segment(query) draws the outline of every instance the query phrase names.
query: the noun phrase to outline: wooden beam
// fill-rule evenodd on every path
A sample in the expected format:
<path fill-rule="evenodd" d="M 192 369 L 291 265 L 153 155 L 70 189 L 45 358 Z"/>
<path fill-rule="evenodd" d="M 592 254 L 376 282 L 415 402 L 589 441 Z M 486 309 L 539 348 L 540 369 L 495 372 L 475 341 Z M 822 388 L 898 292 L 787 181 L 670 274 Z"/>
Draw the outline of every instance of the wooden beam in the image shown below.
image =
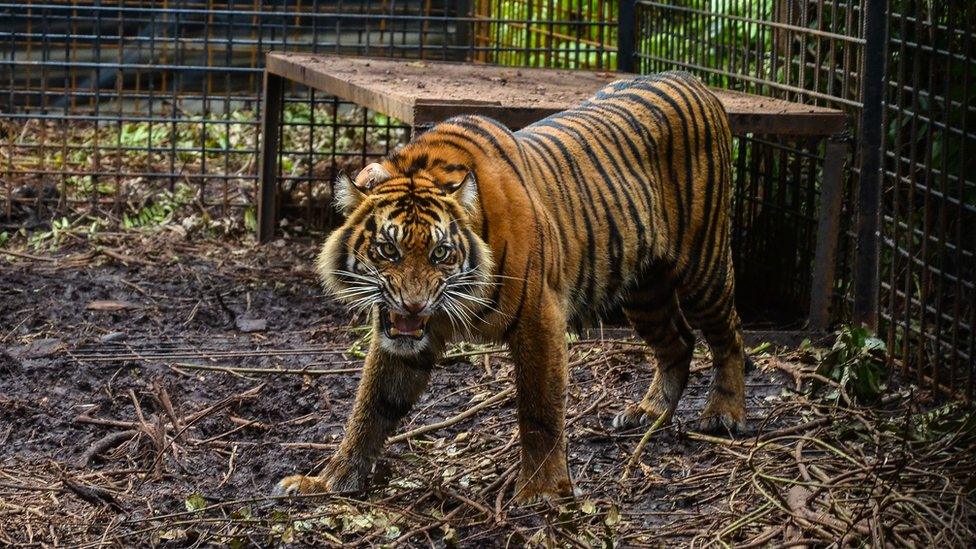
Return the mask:
<path fill-rule="evenodd" d="M 273 52 L 268 54 L 267 70 L 283 77 L 396 118 L 411 126 L 428 125 L 459 114 L 478 114 L 494 118 L 515 130 L 553 114 L 576 106 L 607 84 L 629 75 L 602 71 L 521 68 L 457 63 Z M 728 113 L 733 132 L 738 135 L 754 134 L 796 136 L 832 136 L 848 129 L 848 117 L 841 111 L 727 90 L 712 89 Z"/>

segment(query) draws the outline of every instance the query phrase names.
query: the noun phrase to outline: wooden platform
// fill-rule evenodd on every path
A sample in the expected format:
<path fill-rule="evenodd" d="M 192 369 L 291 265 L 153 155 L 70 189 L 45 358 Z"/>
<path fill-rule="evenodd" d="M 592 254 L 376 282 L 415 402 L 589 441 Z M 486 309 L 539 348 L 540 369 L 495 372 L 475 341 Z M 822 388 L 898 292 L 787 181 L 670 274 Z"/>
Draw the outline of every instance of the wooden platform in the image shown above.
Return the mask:
<path fill-rule="evenodd" d="M 501 67 L 489 65 L 274 52 L 266 54 L 258 207 L 258 241 L 266 242 L 272 239 L 278 222 L 277 179 L 278 142 L 285 81 L 293 81 L 398 119 L 416 129 L 422 129 L 455 115 L 479 114 L 495 118 L 514 130 L 580 103 L 608 83 L 635 75 L 625 73 Z M 739 135 L 754 134 L 787 137 L 826 137 L 818 217 L 817 240 L 812 277 L 808 329 L 822 331 L 829 323 L 843 189 L 843 167 L 849 149 L 842 135 L 848 128 L 848 117 L 841 111 L 731 91 L 713 89 L 728 112 L 733 133 Z"/>
<path fill-rule="evenodd" d="M 457 63 L 272 52 L 267 55 L 266 70 L 271 73 L 397 118 L 410 126 L 422 126 L 435 123 L 459 114 L 480 114 L 494 118 L 515 129 L 577 105 L 608 83 L 634 75 L 611 72 L 516 68 Z M 726 90 L 714 89 L 729 114 L 733 132 L 739 135 L 752 133 L 800 136 L 829 136 L 847 129 L 847 116 L 840 111 Z"/>

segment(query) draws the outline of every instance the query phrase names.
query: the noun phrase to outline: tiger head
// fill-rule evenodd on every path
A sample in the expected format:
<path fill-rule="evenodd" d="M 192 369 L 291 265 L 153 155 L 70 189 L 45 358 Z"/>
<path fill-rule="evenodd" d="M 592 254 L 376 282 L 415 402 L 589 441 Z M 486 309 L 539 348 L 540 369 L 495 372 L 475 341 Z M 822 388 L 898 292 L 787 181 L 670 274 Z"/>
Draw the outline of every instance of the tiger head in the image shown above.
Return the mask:
<path fill-rule="evenodd" d="M 372 308 L 379 318 L 380 344 L 387 351 L 401 355 L 416 354 L 429 345 L 428 323 L 433 319 L 448 321 L 457 330 L 466 331 L 482 320 L 476 311 L 489 304 L 485 291 L 491 284 L 492 258 L 488 247 L 472 228 L 471 213 L 477 208 L 478 192 L 474 172 L 453 164 L 450 171 L 439 170 L 436 174 L 423 169 L 399 170 L 395 161 L 367 165 L 354 180 L 341 173 L 337 178 L 335 188 L 336 205 L 348 215 L 345 223 L 328 237 L 318 258 L 317 269 L 327 289 L 357 312 Z"/>

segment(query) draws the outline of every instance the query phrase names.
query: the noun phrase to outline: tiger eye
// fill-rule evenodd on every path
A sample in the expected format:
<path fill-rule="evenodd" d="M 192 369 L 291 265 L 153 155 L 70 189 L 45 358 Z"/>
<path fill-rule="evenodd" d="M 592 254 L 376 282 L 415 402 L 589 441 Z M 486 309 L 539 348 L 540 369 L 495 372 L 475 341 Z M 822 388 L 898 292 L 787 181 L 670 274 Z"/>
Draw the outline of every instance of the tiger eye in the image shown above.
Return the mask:
<path fill-rule="evenodd" d="M 387 259 L 391 261 L 395 261 L 398 257 L 399 253 L 398 248 L 394 244 L 387 242 L 378 243 L 376 248 L 380 255 Z"/>
<path fill-rule="evenodd" d="M 431 255 L 431 260 L 436 263 L 444 262 L 449 258 L 450 252 L 450 248 L 447 246 L 442 244 L 437 246 L 432 250 Z"/>

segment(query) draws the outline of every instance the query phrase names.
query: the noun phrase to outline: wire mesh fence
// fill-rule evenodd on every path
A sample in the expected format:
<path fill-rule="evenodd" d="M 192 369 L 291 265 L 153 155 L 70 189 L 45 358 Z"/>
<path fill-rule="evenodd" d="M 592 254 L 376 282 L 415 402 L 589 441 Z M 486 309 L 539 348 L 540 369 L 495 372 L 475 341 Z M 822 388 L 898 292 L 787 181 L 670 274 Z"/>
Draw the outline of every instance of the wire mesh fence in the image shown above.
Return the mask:
<path fill-rule="evenodd" d="M 83 212 L 129 225 L 147 223 L 167 216 L 178 206 L 191 204 L 209 212 L 249 206 L 253 202 L 261 74 L 266 50 L 273 49 L 448 59 L 463 58 L 471 44 L 454 2 L 407 1 L 395 2 L 225 2 L 181 0 L 140 5 L 79 1 L 32 2 L 0 5 L 0 76 L 6 84 L 0 107 L 4 113 L 3 168 L 4 215 L 9 226 L 38 224 L 54 215 Z M 291 190 L 302 196 L 296 202 L 311 215 L 316 189 L 298 182 L 331 177 L 331 171 L 352 155 L 384 154 L 404 137 L 404 129 L 394 120 L 294 87 L 286 107 L 283 163 Z"/>
<path fill-rule="evenodd" d="M 179 0 L 165 3 L 134 4 L 76 0 L 32 2 L 0 5 L 0 78 L 6 84 L 0 102 L 3 115 L 2 212 L 7 228 L 42 223 L 56 215 L 84 212 L 131 225 L 154 220 L 180 205 L 193 204 L 212 212 L 251 207 L 255 179 L 262 68 L 266 50 L 282 50 L 448 60 L 471 60 L 571 67 L 604 67 L 612 64 L 613 2 L 594 1 L 569 9 L 559 3 L 481 2 L 477 4 L 426 0 L 265 2 Z M 328 191 L 316 183 L 331 180 L 335 170 L 384 153 L 407 138 L 407 129 L 396 121 L 293 85 L 285 109 L 282 163 L 286 211 L 294 205 L 315 221 L 328 214 Z"/>
<path fill-rule="evenodd" d="M 176 0 L 163 3 L 106 3 L 93 0 L 34 1 L 0 4 L 0 176 L 0 231 L 40 225 L 65 215 L 68 223 L 93 217 L 130 226 L 149 225 L 188 207 L 199 217 L 222 215 L 253 221 L 262 68 L 266 50 L 283 50 L 606 70 L 628 65 L 642 73 L 680 68 L 695 73 L 711 85 L 847 111 L 855 124 L 862 112 L 866 0 L 596 0 L 569 2 L 552 0 L 380 1 L 309 0 L 286 2 Z M 888 14 L 880 291 L 880 328 L 903 368 L 923 373 L 932 382 L 973 396 L 976 245 L 972 117 L 976 9 L 964 0 L 928 3 L 890 0 Z M 807 309 L 824 153 L 822 141 L 751 134 L 735 140 L 735 249 L 741 301 L 758 318 L 778 327 L 797 326 Z M 280 180 L 285 214 L 292 223 L 330 224 L 330 182 L 337 169 L 353 169 L 409 140 L 409 129 L 387 116 L 293 85 L 284 104 Z M 834 318 L 849 318 L 859 175 L 856 153 L 847 166 Z M 637 55 L 618 54 L 618 41 L 632 43 Z M 854 153 L 860 150 L 856 124 L 850 138 Z"/>
<path fill-rule="evenodd" d="M 888 24 L 884 186 L 881 233 L 881 318 L 888 343 L 902 360 L 902 369 L 924 375 L 931 384 L 973 397 L 976 326 L 976 159 L 976 7 L 971 1 L 927 2 L 891 1 Z"/>
<path fill-rule="evenodd" d="M 932 2 L 890 1 L 887 10 L 886 54 L 888 62 L 885 95 L 884 157 L 880 268 L 880 330 L 903 370 L 923 375 L 932 387 L 972 398 L 976 379 L 974 355 L 976 209 L 976 165 L 965 154 L 974 147 L 972 92 L 976 85 L 974 38 L 976 34 L 976 6 L 964 1 Z M 856 124 L 862 111 L 862 68 L 866 44 L 864 0 L 771 0 L 755 2 L 732 0 L 640 0 L 638 55 L 640 70 L 647 72 L 678 68 L 693 72 L 713 85 L 842 109 L 852 114 L 855 138 L 861 134 Z M 808 174 L 816 171 L 817 158 L 791 143 L 774 143 L 757 136 L 740 143 L 737 175 L 740 211 L 759 216 L 777 193 L 803 193 L 805 179 L 789 163 L 767 164 L 761 172 L 768 182 L 767 193 L 758 193 L 743 167 L 773 154 L 769 146 L 789 150 L 790 156 L 809 159 Z M 842 219 L 847 220 L 840 258 L 836 318 L 849 318 L 852 255 L 857 250 L 852 220 L 858 209 L 855 191 L 859 177 L 855 155 L 848 169 L 848 187 Z M 774 261 L 796 260 L 799 272 L 810 265 L 801 236 L 793 240 L 800 246 L 756 247 L 748 243 L 752 234 L 741 235 L 738 258 L 760 253 Z M 793 213 L 816 208 L 815 182 L 800 204 L 794 204 Z M 760 237 L 784 234 L 782 225 L 766 226 L 750 233 Z M 740 232 L 753 225 L 743 219 L 735 225 Z M 800 223 L 810 223 L 810 218 L 790 215 Z M 854 143 L 855 152 L 866 145 Z"/>
<path fill-rule="evenodd" d="M 561 2 L 553 0 L 483 0 L 474 3 L 476 53 L 473 58 L 478 61 L 520 66 L 568 68 L 616 69 L 616 54 L 618 11 L 619 2 L 607 0 L 582 0 L 575 2 Z"/>

